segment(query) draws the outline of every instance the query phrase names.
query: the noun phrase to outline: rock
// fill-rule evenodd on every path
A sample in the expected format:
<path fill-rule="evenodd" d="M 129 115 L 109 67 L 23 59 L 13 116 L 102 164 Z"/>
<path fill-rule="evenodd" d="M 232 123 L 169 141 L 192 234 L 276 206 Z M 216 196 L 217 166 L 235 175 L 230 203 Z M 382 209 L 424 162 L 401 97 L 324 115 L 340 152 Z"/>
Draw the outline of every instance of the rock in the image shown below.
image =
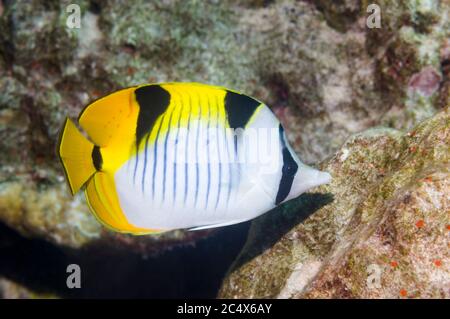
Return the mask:
<path fill-rule="evenodd" d="M 23 286 L 5 278 L 0 277 L 0 299 L 54 299 L 57 297 L 49 294 L 36 293 L 28 289 Z"/>
<path fill-rule="evenodd" d="M 438 95 L 444 95 L 445 90 L 437 91 L 438 87 L 443 86 L 443 71 L 442 64 L 447 60 L 441 52 L 446 46 L 448 35 L 448 21 L 441 20 L 441 10 L 447 12 L 449 7 L 447 2 L 428 2 L 424 1 L 412 2 L 405 1 L 396 3 L 380 1 L 383 15 L 383 27 L 379 29 L 373 29 L 368 35 L 367 39 L 368 51 L 377 57 L 375 66 L 377 79 L 377 84 L 379 91 L 384 93 L 380 97 L 384 103 L 391 105 L 379 121 L 380 124 L 403 130 L 409 130 L 417 123 L 431 116 L 438 110 L 448 105 L 448 95 L 440 99 Z M 387 43 L 380 48 L 379 42 Z M 447 27 L 440 28 L 441 23 Z"/>
<path fill-rule="evenodd" d="M 320 165 L 322 170 L 330 172 L 333 177 L 331 184 L 319 187 L 312 192 L 288 203 L 276 211 L 262 216 L 252 223 L 246 244 L 228 274 L 219 294 L 220 298 L 450 298 L 450 256 L 449 252 L 450 218 L 450 108 L 448 107 L 435 116 L 425 121 L 406 134 L 394 129 L 374 128 L 351 137 L 334 156 Z"/>
<path fill-rule="evenodd" d="M 435 69 L 431 67 L 426 67 L 418 73 L 414 74 L 411 78 L 409 83 L 409 87 L 413 90 L 423 95 L 428 97 L 435 93 L 438 89 L 441 81 L 441 77 Z"/>

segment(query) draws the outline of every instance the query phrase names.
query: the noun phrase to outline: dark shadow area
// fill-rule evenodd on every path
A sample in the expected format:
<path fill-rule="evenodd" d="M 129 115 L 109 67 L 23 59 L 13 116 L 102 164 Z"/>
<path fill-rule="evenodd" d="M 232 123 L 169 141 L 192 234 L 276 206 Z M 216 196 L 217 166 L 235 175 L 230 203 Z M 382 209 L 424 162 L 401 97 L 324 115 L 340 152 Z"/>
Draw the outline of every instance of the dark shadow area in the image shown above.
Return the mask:
<path fill-rule="evenodd" d="M 175 248 L 161 253 L 157 256 L 145 258 L 140 254 L 118 249 L 107 249 L 99 243 L 78 250 L 60 248 L 44 240 L 25 238 L 4 224 L 0 224 L 0 275 L 41 293 L 51 293 L 64 298 L 215 298 L 226 272 L 244 244 L 248 233 L 249 222 L 219 229 L 209 237 L 198 241 L 195 245 Z M 69 264 L 78 264 L 81 269 L 81 289 L 68 289 L 66 285 L 67 276 L 66 269 Z"/>
<path fill-rule="evenodd" d="M 305 193 L 299 197 L 286 203 L 255 219 L 254 223 L 259 231 L 250 231 L 247 245 L 242 253 L 238 257 L 231 267 L 230 272 L 240 267 L 262 253 L 267 249 L 271 247 L 283 237 L 288 232 L 294 227 L 305 220 L 317 210 L 333 201 L 333 195 L 330 193 L 323 194 L 319 193 Z"/>

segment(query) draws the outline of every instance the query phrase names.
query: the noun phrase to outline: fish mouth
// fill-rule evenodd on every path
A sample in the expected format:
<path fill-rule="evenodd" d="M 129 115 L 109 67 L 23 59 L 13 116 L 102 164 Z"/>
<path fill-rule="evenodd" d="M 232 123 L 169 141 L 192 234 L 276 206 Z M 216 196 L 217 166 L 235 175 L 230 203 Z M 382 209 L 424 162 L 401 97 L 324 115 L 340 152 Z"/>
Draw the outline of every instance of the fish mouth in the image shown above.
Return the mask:
<path fill-rule="evenodd" d="M 291 194 L 297 196 L 315 187 L 330 183 L 332 179 L 331 173 L 320 171 L 314 168 L 303 164 L 304 165 L 300 166 L 297 174 L 295 177 L 293 185 L 292 184 Z"/>
<path fill-rule="evenodd" d="M 330 183 L 332 179 L 332 178 L 331 174 L 327 172 L 317 171 L 317 174 L 313 188 L 314 187 Z"/>

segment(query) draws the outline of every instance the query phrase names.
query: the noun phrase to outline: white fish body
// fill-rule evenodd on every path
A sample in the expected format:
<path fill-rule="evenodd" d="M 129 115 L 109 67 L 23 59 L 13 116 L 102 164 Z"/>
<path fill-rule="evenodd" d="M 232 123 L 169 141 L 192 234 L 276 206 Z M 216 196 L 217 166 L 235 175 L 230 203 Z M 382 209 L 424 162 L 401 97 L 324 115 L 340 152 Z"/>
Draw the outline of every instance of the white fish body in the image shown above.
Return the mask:
<path fill-rule="evenodd" d="M 98 168 L 110 174 L 117 196 L 118 207 L 113 214 L 123 214 L 122 219 L 141 233 L 145 230 L 200 229 L 229 225 L 252 219 L 316 186 L 329 182 L 331 178 L 328 173 L 318 171 L 303 164 L 290 147 L 280 122 L 266 105 L 247 96 L 221 88 L 197 84 L 169 83 L 139 87 L 129 94 L 135 94 L 136 113 L 135 140 L 128 144 L 133 150 L 122 161 L 114 160 L 114 152 L 100 147 L 99 154 L 102 166 Z M 161 105 L 156 105 L 160 111 L 146 131 L 138 126 L 145 126 L 144 117 L 152 119 L 152 115 L 145 114 L 143 110 L 151 107 L 152 100 Z M 121 162 L 112 166 L 108 169 L 108 163 Z M 114 148 L 116 154 L 124 146 Z"/>

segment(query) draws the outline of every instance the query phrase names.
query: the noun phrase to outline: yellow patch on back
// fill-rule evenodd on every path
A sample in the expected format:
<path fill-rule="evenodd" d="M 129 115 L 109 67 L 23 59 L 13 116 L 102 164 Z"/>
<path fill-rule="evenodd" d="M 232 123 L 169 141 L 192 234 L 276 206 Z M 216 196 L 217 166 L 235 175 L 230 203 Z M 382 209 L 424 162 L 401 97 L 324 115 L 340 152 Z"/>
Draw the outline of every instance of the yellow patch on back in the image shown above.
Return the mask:
<path fill-rule="evenodd" d="M 157 137 L 163 137 L 176 127 L 187 128 L 195 121 L 209 122 L 211 127 L 220 126 L 227 127 L 228 123 L 226 119 L 226 114 L 224 102 L 226 93 L 226 89 L 197 83 L 165 83 L 160 85 L 164 90 L 168 91 L 171 97 L 170 103 L 165 112 L 158 117 L 148 137 L 148 143 L 154 143 Z M 139 153 L 144 150 L 147 138 L 144 138 L 139 147 Z"/>
<path fill-rule="evenodd" d="M 226 90 L 222 88 L 194 83 L 169 83 L 167 84 L 162 84 L 161 87 L 168 91 L 171 95 L 171 97 L 175 97 L 176 104 L 181 108 L 182 116 L 182 126 L 186 128 L 188 119 L 194 120 L 199 118 L 203 121 L 214 121 L 217 117 L 217 113 L 219 113 L 219 123 L 224 126 L 226 126 L 226 119 L 224 101 L 226 93 Z M 171 99 L 171 105 L 173 102 Z"/>

